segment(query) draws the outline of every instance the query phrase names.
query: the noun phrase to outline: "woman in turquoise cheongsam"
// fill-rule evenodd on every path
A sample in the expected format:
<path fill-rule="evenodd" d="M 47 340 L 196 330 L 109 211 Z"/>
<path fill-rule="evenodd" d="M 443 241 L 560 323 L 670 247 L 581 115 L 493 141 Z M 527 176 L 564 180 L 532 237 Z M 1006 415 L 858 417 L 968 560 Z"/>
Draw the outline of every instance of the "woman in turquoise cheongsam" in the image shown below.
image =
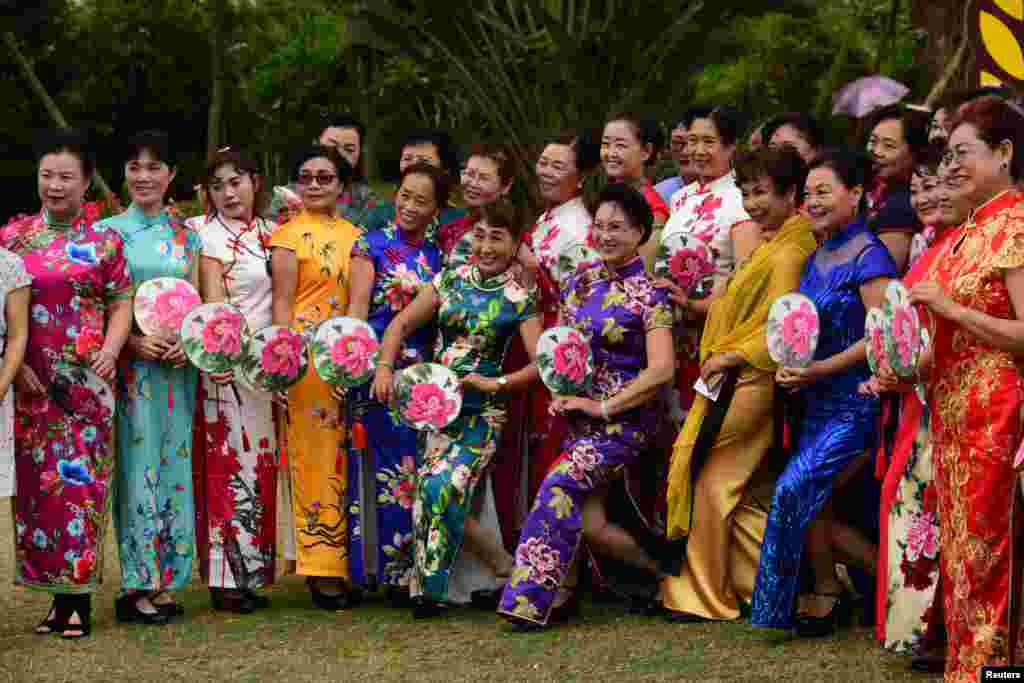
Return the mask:
<path fill-rule="evenodd" d="M 117 441 L 114 516 L 121 568 L 121 597 L 116 604 L 119 621 L 161 623 L 182 612 L 167 593 L 182 589 L 191 579 L 195 547 L 195 519 L 191 468 L 193 416 L 197 376 L 181 350 L 180 343 L 142 334 L 136 326 L 129 338 L 118 372 Z M 164 196 L 175 172 L 171 149 L 164 133 L 148 132 L 136 136 L 129 145 L 124 171 L 133 203 L 125 213 L 103 222 L 121 236 L 128 266 L 136 286 L 156 277 L 175 277 L 195 282 L 200 242 L 198 235 L 164 207 Z"/>

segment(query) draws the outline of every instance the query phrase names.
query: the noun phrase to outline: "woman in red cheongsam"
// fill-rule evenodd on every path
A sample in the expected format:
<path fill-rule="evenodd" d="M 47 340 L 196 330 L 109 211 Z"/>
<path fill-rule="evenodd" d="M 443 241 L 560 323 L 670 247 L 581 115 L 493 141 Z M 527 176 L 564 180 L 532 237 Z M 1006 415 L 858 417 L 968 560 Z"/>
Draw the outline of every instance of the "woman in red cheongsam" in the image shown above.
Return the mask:
<path fill-rule="evenodd" d="M 977 681 L 981 666 L 1007 664 L 1010 644 L 1010 594 L 1020 595 L 1020 586 L 1011 586 L 1011 503 L 1018 495 L 1012 461 L 1020 442 L 1024 385 L 1019 362 L 1024 353 L 1024 324 L 1015 312 L 1024 310 L 1024 194 L 1014 188 L 1024 169 L 1024 114 L 1000 98 L 989 96 L 965 104 L 954 121 L 944 165 L 957 186 L 956 197 L 974 207 L 966 223 L 934 259 L 925 278 L 911 289 L 912 300 L 928 307 L 935 318 L 934 353 L 927 380 L 932 417 L 935 477 L 939 508 L 944 604 L 948 642 L 945 681 Z"/>

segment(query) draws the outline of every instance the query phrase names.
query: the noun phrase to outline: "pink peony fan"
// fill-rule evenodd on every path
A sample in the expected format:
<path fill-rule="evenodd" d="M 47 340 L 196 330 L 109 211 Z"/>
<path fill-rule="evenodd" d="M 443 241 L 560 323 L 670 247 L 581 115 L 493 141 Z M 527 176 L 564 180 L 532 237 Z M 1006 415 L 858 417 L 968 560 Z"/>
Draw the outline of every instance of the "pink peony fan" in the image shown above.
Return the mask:
<path fill-rule="evenodd" d="M 444 366 L 432 363 L 421 363 L 405 368 L 396 374 L 394 380 L 394 409 L 401 421 L 409 427 L 418 431 L 439 432 L 453 422 L 460 413 L 462 405 L 462 392 L 461 383 L 455 373 Z"/>
<path fill-rule="evenodd" d="M 887 361 L 895 373 L 901 377 L 912 377 L 916 371 L 922 347 L 921 338 L 922 327 L 916 308 L 911 304 L 907 288 L 900 282 L 894 280 L 887 285 L 885 302 L 883 308 L 889 324 L 885 330 L 884 337 Z"/>
<path fill-rule="evenodd" d="M 192 284 L 183 279 L 170 277 L 161 277 L 148 280 L 139 285 L 136 291 L 134 301 L 134 315 L 139 328 L 145 335 L 160 337 L 166 339 L 178 339 L 183 322 L 186 316 L 192 309 L 201 304 L 200 296 Z"/>
<path fill-rule="evenodd" d="M 251 335 L 248 340 L 248 348 L 241 367 L 244 378 L 254 387 L 272 393 L 284 391 L 300 381 L 308 370 L 308 354 L 306 342 L 302 335 L 284 326 L 273 325 L 261 329 Z"/>
<path fill-rule="evenodd" d="M 889 362 L 887 351 L 887 339 L 891 334 L 891 320 L 883 309 L 872 307 L 867 312 L 865 322 L 865 347 L 868 364 L 872 372 L 877 375 L 881 366 L 882 361 Z"/>
<path fill-rule="evenodd" d="M 820 331 L 820 323 L 817 310 L 813 302 L 807 297 L 797 292 L 779 297 L 770 307 L 767 329 L 767 343 L 770 356 L 780 367 L 805 367 L 811 363 L 817 347 Z"/>
<path fill-rule="evenodd" d="M 583 334 L 574 328 L 566 326 L 552 328 L 544 332 L 538 340 L 536 352 L 536 362 L 542 381 L 555 396 L 586 396 L 590 390 L 594 371 L 591 351 L 589 342 Z"/>
<path fill-rule="evenodd" d="M 663 237 L 662 242 L 658 247 L 654 271 L 656 277 L 669 279 L 676 283 L 684 292 L 691 293 L 710 275 L 715 271 L 713 255 L 709 247 L 701 240 L 683 233 L 673 233 Z"/>
<path fill-rule="evenodd" d="M 198 305 L 184 317 L 180 330 L 183 350 L 194 366 L 199 370 L 210 373 L 224 372 L 240 365 L 246 353 L 249 334 L 249 328 L 241 311 L 233 305 L 227 303 L 219 302 Z"/>
<path fill-rule="evenodd" d="M 201 303 L 201 298 L 193 285 L 186 280 L 170 277 L 161 277 L 148 280 L 140 284 L 135 292 L 134 303 L 134 315 L 139 329 L 146 335 L 174 341 L 179 340 L 182 324 L 187 314 Z M 167 402 L 168 414 L 174 413 L 175 402 L 172 383 L 167 383 Z"/>
<path fill-rule="evenodd" d="M 310 347 L 315 371 L 329 385 L 351 388 L 364 384 L 373 378 L 379 353 L 379 342 L 373 328 L 366 322 L 355 318 L 340 316 L 323 321 L 318 327 Z"/>

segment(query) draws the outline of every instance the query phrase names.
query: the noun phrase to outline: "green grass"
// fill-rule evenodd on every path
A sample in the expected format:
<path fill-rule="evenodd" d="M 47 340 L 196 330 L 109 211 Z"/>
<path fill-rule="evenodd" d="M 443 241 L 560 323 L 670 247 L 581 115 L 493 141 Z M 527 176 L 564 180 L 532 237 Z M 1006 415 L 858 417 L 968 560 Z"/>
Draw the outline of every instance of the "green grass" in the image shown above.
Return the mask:
<path fill-rule="evenodd" d="M 541 633 L 513 634 L 494 614 L 462 609 L 430 622 L 414 622 L 408 611 L 392 609 L 380 596 L 349 612 L 329 613 L 314 609 L 300 577 L 284 577 L 269 594 L 274 602 L 272 609 L 244 617 L 212 612 L 207 593 L 197 577 L 181 599 L 188 613 L 167 627 L 123 626 L 112 618 L 118 578 L 115 550 L 108 534 L 106 582 L 94 602 L 94 636 L 82 642 L 67 642 L 30 633 L 47 608 L 48 595 L 8 585 L 0 592 L 0 683 L 84 681 L 99 683 L 110 681 L 220 681 L 294 683 L 313 681 L 763 681 L 919 681 L 940 680 L 909 673 L 906 659 L 884 653 L 864 627 L 851 629 L 832 639 L 805 642 L 780 633 L 757 630 L 743 623 L 674 625 L 657 619 L 629 615 L 614 605 L 586 604 L 582 621 Z M 0 505 L 0 577 L 9 578 L 13 573 L 10 514 L 8 505 Z"/>

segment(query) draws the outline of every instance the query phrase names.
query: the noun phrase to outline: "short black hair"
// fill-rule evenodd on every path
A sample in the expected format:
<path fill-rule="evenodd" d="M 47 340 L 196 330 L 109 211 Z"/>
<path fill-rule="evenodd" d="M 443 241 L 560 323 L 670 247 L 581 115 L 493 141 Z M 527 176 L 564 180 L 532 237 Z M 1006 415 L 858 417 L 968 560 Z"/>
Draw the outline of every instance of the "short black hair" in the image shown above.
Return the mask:
<path fill-rule="evenodd" d="M 577 174 L 586 175 L 594 171 L 600 164 L 600 133 L 592 128 L 568 129 L 548 139 L 545 146 L 549 144 L 554 144 L 568 146 L 573 149 L 575 155 Z"/>
<path fill-rule="evenodd" d="M 334 113 L 328 112 L 322 115 L 319 133 L 315 143 L 319 144 L 319 139 L 328 128 L 354 129 L 359 137 L 360 147 L 360 154 L 354 170 L 354 178 L 361 180 L 366 178 L 365 158 L 362 152 L 362 148 L 366 135 L 366 130 L 364 124 L 350 112 Z"/>
<path fill-rule="evenodd" d="M 361 143 L 365 135 L 365 125 L 350 112 L 336 113 L 329 112 L 322 114 L 318 138 L 329 128 L 348 128 L 355 129 L 359 136 Z"/>
<path fill-rule="evenodd" d="M 605 203 L 613 203 L 620 207 L 632 224 L 640 228 L 643 234 L 641 244 L 647 242 L 653 231 L 654 218 L 652 210 L 643 194 L 626 183 L 610 183 L 600 192 L 595 207 L 595 215 L 597 209 Z"/>
<path fill-rule="evenodd" d="M 794 190 L 798 200 L 802 195 L 807 173 L 807 166 L 797 152 L 790 147 L 772 148 L 762 147 L 755 150 L 743 151 L 738 154 L 734 165 L 737 183 L 741 185 L 745 183 L 757 181 L 760 177 L 766 177 L 771 180 L 777 195 L 784 195 Z"/>
<path fill-rule="evenodd" d="M 293 154 L 292 172 L 291 176 L 293 180 L 297 179 L 302 165 L 312 158 L 324 158 L 332 163 L 341 186 L 347 185 L 353 178 L 354 170 L 351 164 L 343 157 L 334 148 L 320 145 L 311 145 L 299 149 Z"/>
<path fill-rule="evenodd" d="M 433 144 L 437 150 L 444 171 L 454 173 L 461 167 L 458 150 L 451 136 L 447 131 L 437 128 L 417 128 L 405 132 L 401 139 L 400 152 L 407 147 L 425 144 Z"/>
<path fill-rule="evenodd" d="M 894 104 L 880 108 L 871 114 L 867 128 L 869 137 L 880 123 L 889 120 L 900 120 L 904 139 L 910 148 L 912 155 L 928 145 L 931 114 L 899 104 Z"/>
<path fill-rule="evenodd" d="M 914 153 L 913 158 L 913 174 L 918 175 L 935 175 L 941 163 L 945 149 L 945 144 L 938 142 L 933 142 L 921 148 Z"/>
<path fill-rule="evenodd" d="M 154 158 L 172 168 L 176 168 L 178 164 L 178 159 L 171 144 L 169 136 L 166 132 L 159 130 L 146 130 L 131 136 L 125 146 L 125 163 L 138 159 L 144 151 L 148 151 Z"/>
<path fill-rule="evenodd" d="M 506 198 L 502 197 L 482 207 L 481 212 L 481 219 L 492 227 L 505 228 L 514 239 L 519 239 L 524 226 L 519 212 L 516 206 Z"/>
<path fill-rule="evenodd" d="M 44 131 L 37 135 L 35 142 L 35 160 L 37 164 L 47 155 L 66 152 L 76 157 L 80 162 L 83 174 L 87 180 L 95 172 L 97 160 L 88 135 L 84 130 L 70 128 L 66 129 L 59 128 Z"/>
<path fill-rule="evenodd" d="M 780 128 L 788 125 L 795 129 L 802 135 L 809 145 L 816 149 L 821 149 L 827 145 L 825 130 L 813 115 L 803 112 L 786 112 L 770 119 L 764 124 L 763 133 L 765 144 L 769 143 L 772 136 Z"/>
<path fill-rule="evenodd" d="M 652 152 L 645 165 L 649 166 L 657 163 L 659 155 L 665 144 L 665 135 L 659 121 L 655 118 L 646 114 L 631 112 L 620 112 L 608 118 L 606 124 L 614 122 L 626 122 L 632 126 L 641 145 L 651 144 Z"/>
<path fill-rule="evenodd" d="M 866 208 L 867 192 L 871 187 L 874 180 L 873 161 L 862 148 L 843 147 L 830 149 L 825 151 L 811 162 L 808 168 L 808 172 L 812 171 L 817 168 L 827 168 L 833 171 L 847 189 L 852 189 L 860 185 L 864 191 L 859 209 L 862 212 Z"/>
<path fill-rule="evenodd" d="M 713 122 L 723 143 L 731 146 L 737 143 L 748 124 L 747 118 L 737 109 L 728 105 L 713 106 L 707 105 L 696 105 L 687 110 L 684 121 L 687 128 L 691 127 L 694 121 L 700 119 L 708 119 Z"/>
<path fill-rule="evenodd" d="M 447 172 L 430 164 L 422 162 L 418 162 L 406 168 L 400 177 L 399 188 L 408 175 L 423 175 L 431 179 L 436 205 L 439 211 L 448 205 L 452 187 L 452 178 Z"/>

